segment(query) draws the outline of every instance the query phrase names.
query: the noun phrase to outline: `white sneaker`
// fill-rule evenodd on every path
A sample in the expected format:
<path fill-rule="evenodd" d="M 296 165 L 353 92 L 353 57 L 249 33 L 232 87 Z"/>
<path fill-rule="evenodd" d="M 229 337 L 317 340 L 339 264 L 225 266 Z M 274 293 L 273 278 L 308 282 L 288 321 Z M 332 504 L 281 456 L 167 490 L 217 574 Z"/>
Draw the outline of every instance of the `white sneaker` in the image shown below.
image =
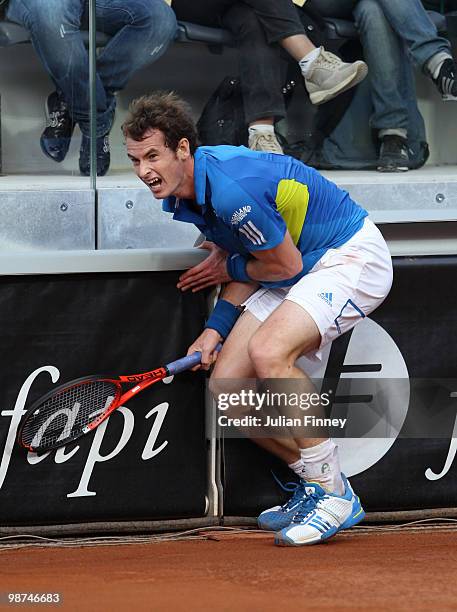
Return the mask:
<path fill-rule="evenodd" d="M 278 154 L 284 154 L 284 152 L 276 137 L 275 133 L 265 132 L 256 132 L 250 135 L 248 143 L 251 150 L 263 152 L 270 152 Z"/>
<path fill-rule="evenodd" d="M 359 497 L 355 495 L 346 477 L 342 474 L 343 482 L 345 486 L 345 492 L 342 496 L 325 492 L 319 484 L 311 482 L 305 483 L 308 501 L 303 500 L 300 508 L 293 518 L 291 524 L 275 534 L 275 544 L 282 546 L 296 546 L 320 543 L 344 529 L 350 528 L 360 522 L 365 517 L 365 513 L 361 505 Z"/>
<path fill-rule="evenodd" d="M 310 97 L 311 103 L 318 105 L 326 102 L 361 82 L 368 75 L 368 68 L 364 61 L 357 61 L 353 63 L 345 63 L 340 58 L 321 47 L 320 54 L 311 65 L 308 73 L 305 79 L 305 85 Z"/>

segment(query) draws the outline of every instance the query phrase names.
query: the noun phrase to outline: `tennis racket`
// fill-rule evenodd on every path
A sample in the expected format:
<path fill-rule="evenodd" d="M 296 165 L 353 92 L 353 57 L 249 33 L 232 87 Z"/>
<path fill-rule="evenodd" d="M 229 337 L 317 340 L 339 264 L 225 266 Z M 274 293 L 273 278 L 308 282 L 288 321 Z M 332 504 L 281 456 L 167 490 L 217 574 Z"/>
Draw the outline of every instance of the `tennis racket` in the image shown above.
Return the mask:
<path fill-rule="evenodd" d="M 23 419 L 18 432 L 18 442 L 20 446 L 34 452 L 46 451 L 58 448 L 90 432 L 107 419 L 114 410 L 151 385 L 169 376 L 183 372 L 201 363 L 201 352 L 196 352 L 190 355 L 148 372 L 111 378 L 105 376 L 93 375 L 73 380 L 59 386 L 38 399 L 29 409 Z M 130 383 L 135 385 L 124 392 L 123 386 Z M 216 348 L 217 352 L 221 349 L 220 343 Z"/>

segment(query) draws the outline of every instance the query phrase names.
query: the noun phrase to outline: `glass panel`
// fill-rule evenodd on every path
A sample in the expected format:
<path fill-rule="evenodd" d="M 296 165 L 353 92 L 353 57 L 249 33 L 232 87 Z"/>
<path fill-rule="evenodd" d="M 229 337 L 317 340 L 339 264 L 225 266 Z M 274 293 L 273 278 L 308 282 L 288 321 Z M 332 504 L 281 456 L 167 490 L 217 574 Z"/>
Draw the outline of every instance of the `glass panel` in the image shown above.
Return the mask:
<path fill-rule="evenodd" d="M 52 0 L 29 2 L 18 0 L 6 0 L 0 9 L 0 43 L 1 123 L 2 133 L 0 191 L 0 249 L 94 248 L 94 195 L 91 191 L 84 148 L 80 151 L 82 126 L 89 121 L 88 43 L 87 16 L 80 14 L 80 3 L 69 0 Z"/>
<path fill-rule="evenodd" d="M 175 14 L 164 0 L 150 0 L 143 2 L 124 0 L 120 4 L 124 10 L 119 11 L 119 2 L 112 0 L 108 9 L 97 8 L 97 39 L 103 34 L 110 36 L 110 42 L 97 52 L 97 84 L 104 87 L 103 95 L 115 102 L 115 116 L 109 136 L 111 162 L 107 175 L 97 177 L 99 248 L 192 247 L 200 232 L 192 224 L 173 224 L 169 214 L 161 212 L 161 204 L 137 177 L 127 156 L 121 127 L 126 117 L 130 102 L 134 99 L 158 90 L 176 91 L 191 105 L 196 120 L 210 95 L 224 75 L 237 73 L 237 56 L 234 50 L 220 45 L 192 44 L 174 41 L 176 30 Z M 97 124 L 99 139 L 103 134 L 103 118 L 99 108 Z M 126 5 L 134 14 L 134 19 L 126 23 Z M 181 41 L 185 39 L 181 32 Z M 101 151 L 102 143 L 97 147 Z"/>
<path fill-rule="evenodd" d="M 176 18 L 170 6 L 163 0 L 150 0 L 143 2 L 136 0 L 112 0 L 108 3 L 97 0 L 91 0 L 94 6 L 96 31 L 95 35 L 97 50 L 92 112 L 96 118 L 96 153 L 98 174 L 96 184 L 98 191 L 98 248 L 135 248 L 180 245 L 178 240 L 170 244 L 159 228 L 162 220 L 170 221 L 167 215 L 161 212 L 161 205 L 134 174 L 131 163 L 127 157 L 121 127 L 132 99 L 158 89 L 172 89 L 180 86 L 181 74 L 193 69 L 188 65 L 177 63 L 175 57 L 169 62 L 177 45 L 172 45 L 176 32 Z M 192 235 L 187 241 L 187 246 L 193 245 L 195 232 L 190 227 Z M 149 224 L 155 228 L 153 233 L 141 230 Z"/>

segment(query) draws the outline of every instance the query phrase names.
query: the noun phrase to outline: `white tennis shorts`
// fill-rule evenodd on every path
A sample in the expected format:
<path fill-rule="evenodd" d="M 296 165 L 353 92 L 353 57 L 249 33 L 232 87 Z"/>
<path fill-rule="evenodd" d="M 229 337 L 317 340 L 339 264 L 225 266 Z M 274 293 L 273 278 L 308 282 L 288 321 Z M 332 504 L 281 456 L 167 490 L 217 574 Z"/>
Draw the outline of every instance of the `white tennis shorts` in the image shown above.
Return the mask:
<path fill-rule="evenodd" d="M 321 344 L 314 357 L 319 358 L 322 348 L 343 333 L 350 329 L 382 303 L 391 288 L 393 275 L 391 257 L 387 246 L 380 232 L 370 219 L 365 218 L 362 228 L 347 242 L 338 248 L 328 250 L 309 272 L 290 288 L 260 289 L 245 302 L 246 309 L 262 322 L 285 300 L 292 301 L 302 307 L 314 320 L 321 335 Z"/>

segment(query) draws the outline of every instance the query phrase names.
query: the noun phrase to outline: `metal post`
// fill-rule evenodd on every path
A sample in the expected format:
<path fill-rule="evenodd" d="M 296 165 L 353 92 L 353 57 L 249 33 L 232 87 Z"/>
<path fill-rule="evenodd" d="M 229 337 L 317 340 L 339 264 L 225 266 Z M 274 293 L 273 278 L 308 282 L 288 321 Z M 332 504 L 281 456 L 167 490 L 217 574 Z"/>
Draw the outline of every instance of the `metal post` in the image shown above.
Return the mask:
<path fill-rule="evenodd" d="M 90 108 L 90 188 L 96 190 L 96 178 L 97 174 L 96 159 L 96 134 L 97 130 L 96 97 L 96 11 L 95 0 L 89 0 L 89 74 Z"/>
<path fill-rule="evenodd" d="M 0 177 L 2 173 L 2 150 L 1 131 L 1 93 L 0 96 Z"/>

